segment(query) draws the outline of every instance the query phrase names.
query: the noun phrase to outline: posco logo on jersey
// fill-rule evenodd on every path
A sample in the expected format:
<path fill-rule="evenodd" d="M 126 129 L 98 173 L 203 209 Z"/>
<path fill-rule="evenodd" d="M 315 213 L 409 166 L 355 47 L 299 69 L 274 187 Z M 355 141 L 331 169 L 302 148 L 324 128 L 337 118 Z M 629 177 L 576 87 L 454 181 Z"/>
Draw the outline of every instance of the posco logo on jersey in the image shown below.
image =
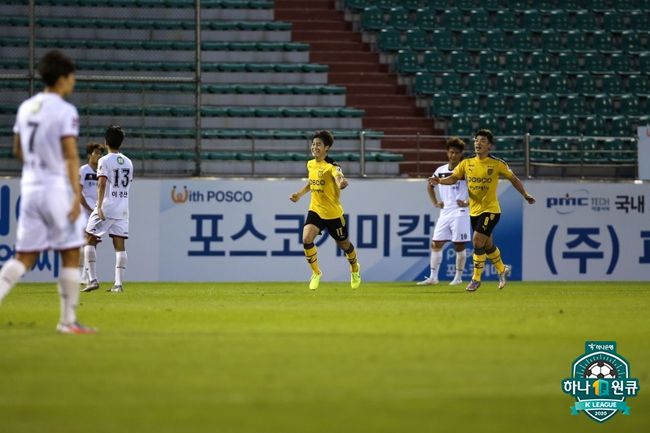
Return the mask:
<path fill-rule="evenodd" d="M 467 182 L 478 183 L 490 183 L 492 182 L 492 178 L 488 177 L 482 177 L 484 178 L 478 177 L 468 177 L 467 180 Z"/>
<path fill-rule="evenodd" d="M 316 180 L 310 179 L 309 181 L 310 185 L 325 185 L 325 180 Z"/>
<path fill-rule="evenodd" d="M 253 199 L 253 191 L 227 190 L 219 190 L 203 192 L 204 191 L 194 191 L 190 190 L 185 186 L 181 189 L 174 186 L 171 192 L 171 198 L 174 203 L 181 204 L 187 202 L 209 202 L 230 203 L 251 202 Z"/>

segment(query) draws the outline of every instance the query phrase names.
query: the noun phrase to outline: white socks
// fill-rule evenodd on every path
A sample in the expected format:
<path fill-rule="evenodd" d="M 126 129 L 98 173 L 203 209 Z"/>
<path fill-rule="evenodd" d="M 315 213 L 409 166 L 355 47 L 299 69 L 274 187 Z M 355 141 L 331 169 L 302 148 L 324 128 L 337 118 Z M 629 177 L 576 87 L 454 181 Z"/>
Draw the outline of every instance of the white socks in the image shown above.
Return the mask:
<path fill-rule="evenodd" d="M 88 271 L 88 276 L 90 282 L 97 279 L 96 264 L 96 247 L 92 245 L 85 245 L 84 250 L 85 261 Z"/>
<path fill-rule="evenodd" d="M 79 291 L 80 277 L 77 268 L 62 268 L 59 276 L 58 289 L 60 296 L 60 303 L 61 307 L 60 318 L 60 323 L 68 325 L 76 322 L 76 310 L 79 298 Z"/>
<path fill-rule="evenodd" d="M 438 280 L 438 272 L 442 259 L 442 250 L 431 250 L 430 261 L 430 267 L 431 271 L 430 276 L 431 279 Z"/>
<path fill-rule="evenodd" d="M 456 251 L 456 268 L 455 279 L 459 280 L 462 276 L 462 273 L 464 269 L 466 262 L 466 250 L 461 250 L 463 251 Z"/>
<path fill-rule="evenodd" d="M 20 261 L 12 258 L 3 265 L 0 271 L 0 303 L 4 298 L 20 279 L 26 271 L 24 264 Z"/>
<path fill-rule="evenodd" d="M 116 254 L 115 278 L 115 286 L 121 286 L 123 278 L 127 263 L 127 255 L 126 251 L 117 251 Z"/>

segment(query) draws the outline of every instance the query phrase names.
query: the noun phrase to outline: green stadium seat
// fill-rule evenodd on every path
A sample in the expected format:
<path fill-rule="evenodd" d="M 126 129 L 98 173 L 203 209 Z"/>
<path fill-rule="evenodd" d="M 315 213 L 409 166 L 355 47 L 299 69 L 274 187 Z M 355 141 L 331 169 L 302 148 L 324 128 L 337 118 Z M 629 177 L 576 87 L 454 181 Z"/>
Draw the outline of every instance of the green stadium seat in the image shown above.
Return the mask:
<path fill-rule="evenodd" d="M 459 103 L 458 112 L 472 115 L 476 115 L 480 114 L 479 100 L 478 100 L 477 96 L 471 93 L 461 93 L 458 98 Z"/>
<path fill-rule="evenodd" d="M 432 46 L 439 50 L 448 50 L 450 51 L 454 49 L 456 45 L 454 39 L 453 33 L 447 29 L 437 29 L 432 32 Z"/>
<path fill-rule="evenodd" d="M 648 26 L 648 19 L 647 17 L 648 9 L 650 9 L 650 4 L 648 8 L 636 10 L 631 11 L 629 15 L 630 25 L 626 28 L 631 28 L 630 32 L 631 31 L 646 31 Z"/>
<path fill-rule="evenodd" d="M 575 53 L 583 53 L 589 51 L 591 48 L 587 41 L 584 30 L 571 30 L 566 33 L 566 43 L 565 48 Z"/>
<path fill-rule="evenodd" d="M 465 28 L 464 18 L 463 14 L 460 10 L 456 8 L 444 10 L 442 17 L 441 25 L 448 29 L 457 31 Z"/>
<path fill-rule="evenodd" d="M 444 73 L 440 75 L 441 88 L 442 90 L 452 94 L 459 93 L 463 92 L 463 87 L 460 76 L 455 73 Z"/>
<path fill-rule="evenodd" d="M 589 48 L 593 50 L 596 50 L 602 53 L 610 53 L 615 51 L 616 49 L 613 43 L 613 40 L 610 33 L 606 31 L 599 30 L 592 33 Z"/>
<path fill-rule="evenodd" d="M 416 95 L 422 95 L 427 96 L 432 95 L 436 92 L 436 87 L 434 78 L 431 74 L 424 72 L 419 72 L 415 74 L 414 82 L 414 86 L 413 90 Z"/>
<path fill-rule="evenodd" d="M 379 32 L 378 37 L 377 44 L 379 50 L 384 52 L 397 51 L 405 48 L 405 47 L 401 40 L 401 33 L 394 29 L 388 29 L 384 28 Z"/>
<path fill-rule="evenodd" d="M 539 11 L 534 9 L 526 10 L 522 13 L 522 27 L 529 31 L 540 31 L 545 28 L 544 21 L 544 17 Z"/>
<path fill-rule="evenodd" d="M 417 54 L 412 51 L 402 50 L 398 50 L 394 66 L 397 72 L 401 74 L 413 74 L 417 72 L 422 70 L 423 68 L 419 63 Z"/>
<path fill-rule="evenodd" d="M 648 75 L 648 71 L 650 71 L 650 51 L 648 52 L 640 53 L 638 57 L 638 63 L 640 71 L 644 71 L 643 72 L 646 76 Z"/>
<path fill-rule="evenodd" d="M 527 117 L 532 116 L 533 112 L 532 102 L 528 94 L 524 93 L 519 93 L 512 95 L 512 97 L 510 109 L 510 113 L 523 117 Z"/>
<path fill-rule="evenodd" d="M 486 31 L 490 29 L 491 25 L 489 16 L 488 12 L 484 9 L 471 9 L 469 16 L 469 24 L 475 29 L 481 31 Z"/>
<path fill-rule="evenodd" d="M 476 5 L 481 3 L 480 2 L 475 0 L 458 0 L 452 3 L 462 11 L 469 11 L 476 7 L 478 6 Z"/>
<path fill-rule="evenodd" d="M 602 84 L 601 88 L 603 92 L 610 94 L 617 94 L 624 93 L 624 89 L 623 82 L 618 75 L 613 75 L 607 74 L 600 77 Z"/>
<path fill-rule="evenodd" d="M 642 43 L 639 31 L 633 30 L 627 30 L 620 33 L 620 43 L 618 44 L 618 48 L 623 51 L 631 53 L 638 53 L 643 51 Z M 647 15 L 646 16 L 646 20 L 648 20 Z"/>
<path fill-rule="evenodd" d="M 471 51 L 479 51 L 482 49 L 481 34 L 473 29 L 466 29 L 461 31 L 460 38 L 460 45 L 464 50 Z"/>
<path fill-rule="evenodd" d="M 512 74 L 507 71 L 502 71 L 496 74 L 494 91 L 506 93 L 512 93 L 516 91 L 515 81 Z"/>
<path fill-rule="evenodd" d="M 485 0 L 480 2 L 480 7 L 484 8 L 486 10 L 491 12 L 495 12 L 502 8 L 502 4 L 501 0 Z"/>
<path fill-rule="evenodd" d="M 446 134 L 451 135 L 457 135 L 463 137 L 468 136 L 474 132 L 474 129 L 471 117 L 464 114 L 453 114 L 451 119 L 451 123 Z"/>
<path fill-rule="evenodd" d="M 582 94 L 593 94 L 597 92 L 596 80 L 592 76 L 591 74 L 578 74 L 574 77 L 575 81 L 575 85 L 574 88 L 575 92 Z"/>
<path fill-rule="evenodd" d="M 361 14 L 360 24 L 362 29 L 366 31 L 379 31 L 385 27 L 384 18 L 384 14 L 382 10 L 374 6 L 370 6 L 365 8 Z"/>
<path fill-rule="evenodd" d="M 384 10 L 384 11 L 388 11 L 397 5 L 399 3 L 395 0 L 376 0 L 372 3 L 376 6 Z"/>
<path fill-rule="evenodd" d="M 636 152 L 633 146 L 629 143 L 625 141 L 613 139 L 606 140 L 607 149 L 611 151 L 609 155 L 609 160 L 616 164 L 634 164 L 636 161 Z"/>
<path fill-rule="evenodd" d="M 402 7 L 394 7 L 390 9 L 388 17 L 388 26 L 392 27 L 399 30 L 406 30 L 414 26 L 411 23 L 408 10 Z"/>
<path fill-rule="evenodd" d="M 519 27 L 516 16 L 514 12 L 508 9 L 500 9 L 496 14 L 495 23 L 494 27 L 500 29 L 507 31 L 513 31 Z"/>
<path fill-rule="evenodd" d="M 452 116 L 455 111 L 452 102 L 452 97 L 446 93 L 442 92 L 440 93 L 434 93 L 432 99 L 430 110 L 433 115 L 447 117 Z"/>
<path fill-rule="evenodd" d="M 542 51 L 536 51 L 531 54 L 530 57 L 529 69 L 532 71 L 543 72 L 550 72 L 554 70 L 550 55 L 546 52 Z"/>
<path fill-rule="evenodd" d="M 548 117 L 544 115 L 534 115 L 531 119 L 531 127 L 529 131 L 531 134 L 544 136 L 553 134 L 553 127 L 552 123 Z"/>
<path fill-rule="evenodd" d="M 550 142 L 540 139 L 533 138 L 530 142 L 530 154 L 531 162 L 536 163 L 554 163 L 555 153 L 556 153 L 555 149 L 551 149 Z"/>
<path fill-rule="evenodd" d="M 562 9 L 555 9 L 548 12 L 548 27 L 557 31 L 565 31 L 569 30 L 573 28 L 572 24 L 571 24 L 569 15 L 566 10 Z"/>
<path fill-rule="evenodd" d="M 600 116 L 587 116 L 585 119 L 585 125 L 583 133 L 588 136 L 603 136 L 607 134 L 607 130 L 605 120 Z"/>
<path fill-rule="evenodd" d="M 410 11 L 415 11 L 421 7 L 421 3 L 420 0 L 402 0 L 397 3 L 403 7 L 404 7 Z"/>
<path fill-rule="evenodd" d="M 650 93 L 650 86 L 649 77 L 637 74 L 627 76 L 627 84 L 626 91 L 634 94 L 641 95 Z"/>
<path fill-rule="evenodd" d="M 521 52 L 517 51 L 509 51 L 504 54 L 505 62 L 505 69 L 512 72 L 522 72 L 528 69 L 524 56 Z"/>
<path fill-rule="evenodd" d="M 621 75 L 632 74 L 630 73 L 639 72 L 639 70 L 634 71 L 630 61 L 630 57 L 626 54 L 622 53 L 615 53 L 609 56 L 609 66 L 608 70 L 613 71 Z"/>
<path fill-rule="evenodd" d="M 446 57 L 444 52 L 440 51 L 425 51 L 423 58 L 423 68 L 429 72 L 436 73 L 441 73 L 447 71 L 449 67 L 446 61 Z"/>
<path fill-rule="evenodd" d="M 491 93 L 486 96 L 485 110 L 490 113 L 495 114 L 506 114 L 508 111 L 506 106 L 505 99 L 500 93 Z"/>
<path fill-rule="evenodd" d="M 436 18 L 435 11 L 428 8 L 421 8 L 416 11 L 415 18 L 415 25 L 416 27 L 426 31 L 433 31 L 439 27 Z"/>
<path fill-rule="evenodd" d="M 582 162 L 582 153 L 579 145 L 575 140 L 568 141 L 564 139 L 551 139 L 551 148 L 557 152 L 555 156 L 555 162 L 562 164 L 577 164 Z"/>
<path fill-rule="evenodd" d="M 471 73 L 467 75 L 466 80 L 465 90 L 473 93 L 479 95 L 484 94 L 488 92 L 490 87 L 489 78 L 488 76 L 480 73 Z"/>
<path fill-rule="evenodd" d="M 606 73 L 607 69 L 605 65 L 605 62 L 602 56 L 598 53 L 585 53 L 584 56 L 584 69 L 594 74 L 602 74 Z"/>
<path fill-rule="evenodd" d="M 479 53 L 478 58 L 478 66 L 480 70 L 486 73 L 495 73 L 501 70 L 499 59 L 495 53 L 488 50 L 484 50 Z"/>
<path fill-rule="evenodd" d="M 506 39 L 506 35 L 502 30 L 497 28 L 498 29 L 493 29 L 486 32 L 486 47 L 494 51 L 501 52 L 505 52 L 511 48 Z"/>
<path fill-rule="evenodd" d="M 518 85 L 518 90 L 522 92 L 535 93 L 543 93 L 542 82 L 538 73 L 536 72 L 526 72 L 521 75 L 517 81 L 520 81 L 521 84 Z"/>
<path fill-rule="evenodd" d="M 427 33 L 421 29 L 409 29 L 406 33 L 406 41 L 405 45 L 412 50 L 419 51 L 423 51 L 427 50 L 431 48 L 431 44 L 428 39 Z"/>
<path fill-rule="evenodd" d="M 563 53 L 558 54 L 558 69 L 566 73 L 578 73 L 582 71 L 577 58 L 573 53 Z"/>
<path fill-rule="evenodd" d="M 610 96 L 605 94 L 598 94 L 594 96 L 593 107 L 593 113 L 600 115 L 607 115 L 612 112 L 613 105 L 612 100 Z"/>
<path fill-rule="evenodd" d="M 563 45 L 562 34 L 558 32 L 554 29 L 548 29 L 541 32 L 540 37 L 540 48 L 545 51 L 552 53 L 560 52 L 565 50 Z"/>
<path fill-rule="evenodd" d="M 622 116 L 612 116 L 611 121 L 609 135 L 614 136 L 634 136 L 636 131 L 632 128 L 631 124 L 631 120 L 626 116 Z"/>
<path fill-rule="evenodd" d="M 624 18 L 623 14 L 615 10 L 607 10 L 603 15 L 603 25 L 605 30 L 612 32 L 621 32 L 627 28 Z"/>
<path fill-rule="evenodd" d="M 591 11 L 584 9 L 579 9 L 574 15 L 574 23 L 573 28 L 580 30 L 587 31 L 592 31 L 598 29 L 598 23 L 594 15 Z"/>
<path fill-rule="evenodd" d="M 527 127 L 524 118 L 518 115 L 507 115 L 505 118 L 505 129 L 509 134 L 514 135 L 524 135 L 527 131 Z"/>
<path fill-rule="evenodd" d="M 585 139 L 582 143 L 582 148 L 583 152 L 582 155 L 583 162 L 589 164 L 605 164 L 609 163 L 609 159 L 608 155 L 604 150 L 604 146 L 600 144 L 600 142 L 594 139 Z"/>
<path fill-rule="evenodd" d="M 642 115 L 641 107 L 639 103 L 639 98 L 637 95 L 629 94 L 622 94 L 619 99 L 619 113 L 628 116 Z"/>
<path fill-rule="evenodd" d="M 562 115 L 555 119 L 557 124 L 556 131 L 556 135 L 577 136 L 580 134 L 580 130 L 579 125 L 577 120 L 574 116 L 570 115 Z"/>
<path fill-rule="evenodd" d="M 449 66 L 455 71 L 459 73 L 469 73 L 478 71 L 476 67 L 472 64 L 472 58 L 467 51 L 452 51 L 449 55 Z"/>
<path fill-rule="evenodd" d="M 588 4 L 592 10 L 593 10 L 598 13 L 600 13 L 607 12 L 610 8 L 609 9 L 609 4 L 610 0 L 589 0 Z"/>

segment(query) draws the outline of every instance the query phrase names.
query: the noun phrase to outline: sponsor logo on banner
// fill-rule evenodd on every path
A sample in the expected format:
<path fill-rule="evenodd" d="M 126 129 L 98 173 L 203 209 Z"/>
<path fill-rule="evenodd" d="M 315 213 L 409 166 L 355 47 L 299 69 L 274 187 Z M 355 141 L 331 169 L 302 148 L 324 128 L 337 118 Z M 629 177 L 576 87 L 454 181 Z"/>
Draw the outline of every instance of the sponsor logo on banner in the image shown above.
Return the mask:
<path fill-rule="evenodd" d="M 177 185 L 173 185 L 171 192 L 171 199 L 174 204 L 182 204 L 189 202 L 199 203 L 204 202 L 209 203 L 213 202 L 222 203 L 239 203 L 243 202 L 248 203 L 253 201 L 253 192 L 249 190 L 209 190 L 205 191 L 197 190 L 191 190 L 184 186 L 182 192 L 178 191 Z"/>
<path fill-rule="evenodd" d="M 601 234 L 601 227 L 568 227 L 560 233 L 560 244 L 566 247 L 559 257 L 563 260 L 576 260 L 577 267 L 580 274 L 586 274 L 591 260 L 596 260 L 598 264 L 602 266 L 602 260 L 605 260 L 605 250 L 610 255 L 606 273 L 609 275 L 613 272 L 618 262 L 620 249 L 618 237 L 614 228 L 612 225 L 607 225 L 607 235 Z M 559 226 L 556 224 L 551 227 L 546 239 L 546 245 L 545 249 L 546 261 L 552 274 L 556 275 L 558 272 L 555 264 L 556 260 L 554 256 L 554 245 L 558 231 Z M 603 242 L 605 236 L 609 238 L 609 246 Z"/>

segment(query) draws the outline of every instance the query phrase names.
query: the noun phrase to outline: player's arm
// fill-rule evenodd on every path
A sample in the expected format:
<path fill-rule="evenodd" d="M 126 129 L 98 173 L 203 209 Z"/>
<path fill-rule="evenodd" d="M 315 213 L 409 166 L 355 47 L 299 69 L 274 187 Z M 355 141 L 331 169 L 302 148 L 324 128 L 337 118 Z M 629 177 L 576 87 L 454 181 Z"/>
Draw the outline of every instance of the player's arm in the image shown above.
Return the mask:
<path fill-rule="evenodd" d="M 97 207 L 97 211 L 98 215 L 101 220 L 106 220 L 102 208 L 106 190 L 107 177 L 104 175 L 98 175 L 98 192 Z"/>
<path fill-rule="evenodd" d="M 520 179 L 513 173 L 508 179 L 511 182 L 513 186 L 523 197 L 529 204 L 535 204 L 535 198 L 526 191 L 524 186 Z"/>
<path fill-rule="evenodd" d="M 436 176 L 430 177 L 428 180 L 429 184 L 433 186 L 436 185 L 452 185 L 458 182 L 461 178 L 457 177 L 456 173 L 454 173 L 447 177 L 441 178 L 440 178 Z"/>
<path fill-rule="evenodd" d="M 92 212 L 93 209 L 91 208 L 85 199 L 85 197 L 81 193 L 80 200 L 81 206 L 85 209 L 90 212 Z"/>
<path fill-rule="evenodd" d="M 335 182 L 339 189 L 344 189 L 348 186 L 348 182 L 342 172 L 338 168 L 337 173 L 334 177 Z"/>
<path fill-rule="evenodd" d="M 310 190 L 310 186 L 308 181 L 304 187 L 298 191 L 291 194 L 289 198 L 292 202 L 296 202 Z"/>
<path fill-rule="evenodd" d="M 13 154 L 21 163 L 23 162 L 22 147 L 21 149 L 20 135 L 18 134 L 14 134 L 13 149 Z"/>
<path fill-rule="evenodd" d="M 444 208 L 444 204 L 442 201 L 438 201 L 438 200 L 435 193 L 435 188 L 427 182 L 427 192 L 434 207 L 440 208 Z"/>
<path fill-rule="evenodd" d="M 74 193 L 74 198 L 72 206 L 68 214 L 69 221 L 75 221 L 78 217 L 81 211 L 81 198 L 80 187 L 78 179 L 78 175 L 79 159 L 77 151 L 77 139 L 73 136 L 68 136 L 61 139 L 62 144 L 63 154 L 65 162 L 69 181 Z"/>

